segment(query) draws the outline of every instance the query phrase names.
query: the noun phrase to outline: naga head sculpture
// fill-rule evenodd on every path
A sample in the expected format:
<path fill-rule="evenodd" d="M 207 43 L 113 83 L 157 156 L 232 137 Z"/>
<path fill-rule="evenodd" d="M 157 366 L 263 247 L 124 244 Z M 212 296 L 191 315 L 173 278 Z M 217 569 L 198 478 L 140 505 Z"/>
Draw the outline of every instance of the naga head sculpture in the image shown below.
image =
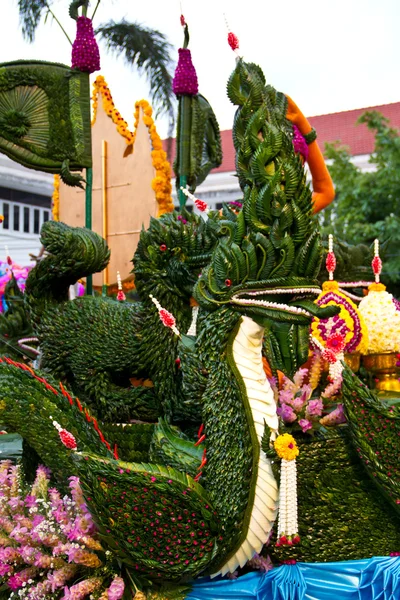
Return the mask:
<path fill-rule="evenodd" d="M 244 196 L 242 211 L 234 221 L 225 222 L 211 261 L 204 271 L 195 288 L 195 296 L 201 306 L 211 311 L 223 305 L 250 317 L 267 330 L 265 347 L 272 368 L 278 368 L 290 376 L 308 358 L 309 326 L 314 315 L 321 315 L 319 307 L 313 302 L 320 290 L 317 278 L 322 259 L 322 246 L 312 213 L 312 194 L 308 184 L 302 160 L 295 152 L 293 144 L 293 129 L 286 117 L 287 98 L 267 85 L 259 67 L 239 60 L 228 84 L 228 93 L 233 103 L 238 105 L 233 131 L 237 172 Z M 324 317 L 336 314 L 337 308 L 326 307 Z"/>

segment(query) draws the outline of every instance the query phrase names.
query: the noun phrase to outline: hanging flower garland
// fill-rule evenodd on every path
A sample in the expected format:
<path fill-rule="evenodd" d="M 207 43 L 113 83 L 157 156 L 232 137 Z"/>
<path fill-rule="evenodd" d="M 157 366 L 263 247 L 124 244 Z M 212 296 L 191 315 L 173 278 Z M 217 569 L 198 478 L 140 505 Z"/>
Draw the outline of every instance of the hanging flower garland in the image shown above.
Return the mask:
<path fill-rule="evenodd" d="M 278 436 L 274 443 L 274 447 L 277 454 L 281 461 L 281 469 L 279 499 L 278 538 L 276 546 L 287 545 L 291 546 L 300 542 L 300 537 L 298 533 L 297 492 L 297 481 L 296 458 L 300 452 L 293 436 L 286 433 Z"/>
<path fill-rule="evenodd" d="M 140 113 L 140 107 L 144 112 L 143 121 L 147 127 L 150 137 L 152 146 L 152 150 L 151 154 L 154 168 L 156 173 L 152 182 L 152 186 L 159 206 L 158 216 L 173 211 L 174 207 L 171 194 L 172 190 L 171 179 L 171 166 L 167 159 L 166 152 L 163 150 L 161 138 L 157 132 L 154 121 L 152 117 L 152 109 L 148 101 L 143 99 L 135 103 L 135 118 L 132 144 L 135 140 Z"/>
<path fill-rule="evenodd" d="M 52 201 L 52 216 L 54 221 L 59 221 L 59 217 L 60 199 L 59 195 L 60 181 L 60 177 L 57 173 L 54 176 L 53 188 Z"/>
<path fill-rule="evenodd" d="M 132 144 L 134 140 L 134 134 L 128 129 L 128 125 L 115 106 L 109 89 L 104 77 L 100 75 L 96 79 L 93 84 L 92 106 L 93 112 L 92 127 L 95 122 L 97 114 L 98 102 L 99 95 L 101 96 L 104 110 L 108 116 L 112 119 L 113 123 L 117 126 L 117 130 L 125 139 L 127 144 Z"/>

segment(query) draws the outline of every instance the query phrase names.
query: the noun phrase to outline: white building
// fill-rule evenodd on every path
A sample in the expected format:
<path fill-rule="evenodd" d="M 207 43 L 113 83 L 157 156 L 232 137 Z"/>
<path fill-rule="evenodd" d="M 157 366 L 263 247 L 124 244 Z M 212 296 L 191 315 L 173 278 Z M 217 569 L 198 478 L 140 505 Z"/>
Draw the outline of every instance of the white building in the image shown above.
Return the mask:
<path fill-rule="evenodd" d="M 6 246 L 10 256 L 14 262 L 21 266 L 27 266 L 31 261 L 29 253 L 37 254 L 40 248 L 39 235 L 42 224 L 51 218 L 51 197 L 53 190 L 53 175 L 26 168 L 13 161 L 6 156 L 0 154 L 0 213 L 5 218 L 0 227 L 0 260 L 6 260 Z"/>

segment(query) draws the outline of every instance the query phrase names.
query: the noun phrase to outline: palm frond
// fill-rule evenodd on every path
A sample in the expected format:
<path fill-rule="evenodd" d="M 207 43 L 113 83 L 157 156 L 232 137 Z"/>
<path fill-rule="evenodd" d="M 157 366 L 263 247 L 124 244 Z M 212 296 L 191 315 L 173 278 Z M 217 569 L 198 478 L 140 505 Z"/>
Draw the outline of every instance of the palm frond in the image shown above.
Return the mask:
<path fill-rule="evenodd" d="M 174 99 L 172 89 L 172 62 L 170 54 L 173 47 L 167 40 L 164 34 L 156 30 L 150 29 L 136 23 L 130 23 L 123 20 L 118 23 L 111 21 L 99 27 L 96 32 L 105 41 L 107 48 L 118 54 L 124 55 L 126 61 L 141 73 L 146 73 L 150 87 L 150 96 L 157 115 L 165 114 L 169 115 L 170 129 L 174 123 Z"/>
<path fill-rule="evenodd" d="M 52 0 L 18 0 L 19 15 L 22 28 L 23 37 L 30 42 L 34 41 L 36 30 L 44 13 L 48 10 Z"/>

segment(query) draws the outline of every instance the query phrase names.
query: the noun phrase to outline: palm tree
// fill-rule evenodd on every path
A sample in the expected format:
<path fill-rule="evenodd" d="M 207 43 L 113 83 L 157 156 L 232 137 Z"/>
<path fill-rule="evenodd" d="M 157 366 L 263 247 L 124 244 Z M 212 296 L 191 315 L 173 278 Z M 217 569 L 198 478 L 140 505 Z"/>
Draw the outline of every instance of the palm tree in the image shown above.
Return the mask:
<path fill-rule="evenodd" d="M 99 26 L 96 31 L 99 37 L 105 44 L 106 48 L 116 54 L 123 56 L 128 64 L 137 69 L 139 73 L 146 74 L 150 88 L 150 96 L 157 115 L 165 114 L 169 115 L 170 128 L 173 129 L 174 119 L 174 97 L 172 91 L 172 61 L 170 55 L 173 47 L 167 40 L 164 34 L 156 30 L 147 28 L 137 23 L 131 23 L 124 20 L 118 22 L 110 21 Z M 52 10 L 53 0 L 18 0 L 19 14 L 24 38 L 33 43 L 37 28 L 42 18 L 52 15 L 67 36 L 64 29 Z M 82 14 L 86 15 L 88 8 L 89 0 L 75 0 L 70 5 L 70 15 L 77 14 L 78 7 L 82 7 Z M 96 12 L 101 0 L 97 0 L 92 19 Z"/>

